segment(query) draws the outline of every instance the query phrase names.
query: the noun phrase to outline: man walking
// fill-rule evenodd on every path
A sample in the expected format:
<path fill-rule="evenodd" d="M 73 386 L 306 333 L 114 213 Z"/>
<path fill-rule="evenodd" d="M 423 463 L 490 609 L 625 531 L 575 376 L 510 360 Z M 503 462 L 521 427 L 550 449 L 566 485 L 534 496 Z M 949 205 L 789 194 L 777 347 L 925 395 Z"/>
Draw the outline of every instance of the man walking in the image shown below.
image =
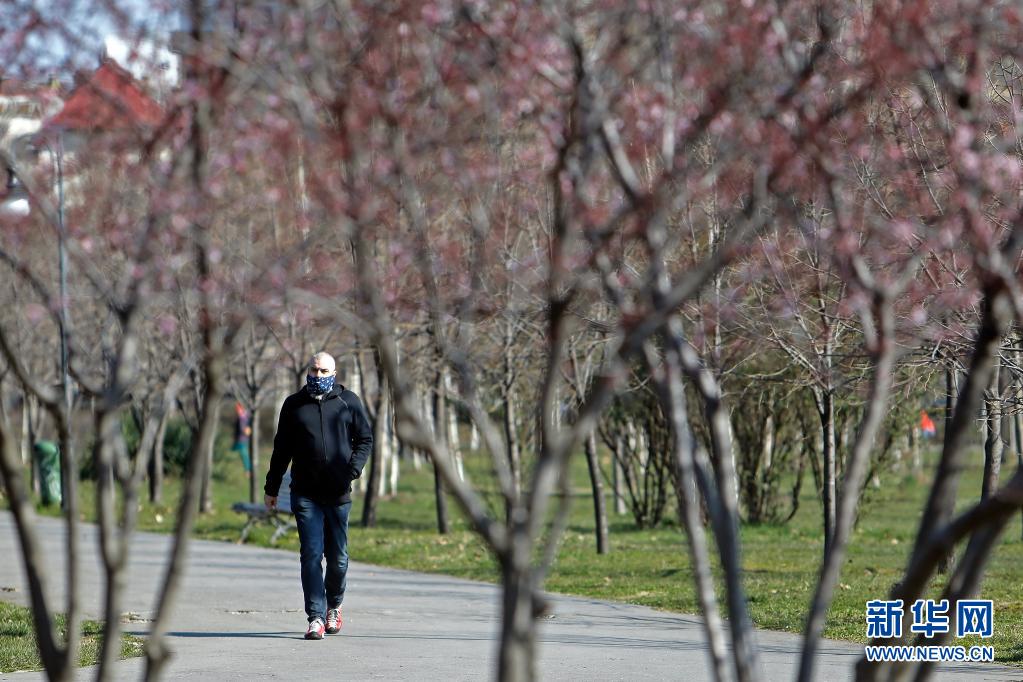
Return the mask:
<path fill-rule="evenodd" d="M 322 639 L 325 632 L 333 635 L 342 627 L 341 606 L 345 591 L 348 562 L 347 540 L 348 520 L 351 507 L 351 482 L 359 477 L 372 449 L 372 430 L 358 396 L 335 382 L 336 373 L 334 357 L 320 351 L 311 358 L 304 388 L 289 396 L 283 404 L 264 490 L 266 507 L 275 509 L 282 480 L 290 462 L 292 468 L 291 503 L 298 527 L 300 542 L 301 578 L 308 621 L 306 639 Z M 326 556 L 325 576 L 321 565 Z"/>

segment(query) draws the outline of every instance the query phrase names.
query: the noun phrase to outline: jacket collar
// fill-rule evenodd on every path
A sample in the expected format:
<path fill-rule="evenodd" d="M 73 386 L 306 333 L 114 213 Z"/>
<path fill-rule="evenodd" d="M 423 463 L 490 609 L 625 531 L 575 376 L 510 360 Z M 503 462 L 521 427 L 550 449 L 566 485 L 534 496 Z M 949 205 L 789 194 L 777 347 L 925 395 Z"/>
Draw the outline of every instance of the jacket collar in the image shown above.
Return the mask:
<path fill-rule="evenodd" d="M 324 401 L 335 397 L 340 397 L 342 393 L 345 389 L 343 385 L 335 381 L 333 388 L 320 399 Z M 301 390 L 302 392 L 308 400 L 316 401 L 318 399 L 310 393 L 307 386 L 303 386 Z"/>

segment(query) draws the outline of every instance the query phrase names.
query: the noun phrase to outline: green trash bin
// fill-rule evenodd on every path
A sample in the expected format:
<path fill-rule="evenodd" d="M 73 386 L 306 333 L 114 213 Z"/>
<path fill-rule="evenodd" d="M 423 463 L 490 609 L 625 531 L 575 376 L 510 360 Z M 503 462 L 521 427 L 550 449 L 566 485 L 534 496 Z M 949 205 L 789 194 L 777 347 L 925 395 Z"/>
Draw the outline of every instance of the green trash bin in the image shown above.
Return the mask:
<path fill-rule="evenodd" d="M 34 449 L 40 477 L 40 484 L 41 496 L 43 505 L 61 504 L 62 499 L 61 490 L 60 453 L 57 444 L 45 440 L 36 442 Z"/>

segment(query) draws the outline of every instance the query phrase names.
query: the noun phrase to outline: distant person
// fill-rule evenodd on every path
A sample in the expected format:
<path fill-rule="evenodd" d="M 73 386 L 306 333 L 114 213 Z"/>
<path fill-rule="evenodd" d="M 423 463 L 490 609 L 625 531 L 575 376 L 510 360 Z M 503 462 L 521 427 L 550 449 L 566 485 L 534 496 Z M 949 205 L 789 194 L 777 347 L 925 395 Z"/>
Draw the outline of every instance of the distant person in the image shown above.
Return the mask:
<path fill-rule="evenodd" d="M 925 410 L 921 410 L 920 428 L 922 435 L 926 438 L 933 438 L 936 434 L 936 426 Z"/>
<path fill-rule="evenodd" d="M 359 477 L 372 449 L 372 431 L 359 397 L 336 382 L 335 359 L 324 351 L 312 356 L 308 369 L 306 386 L 284 400 L 265 486 L 265 503 L 270 510 L 275 509 L 281 484 L 290 462 L 292 471 L 291 506 L 296 518 L 300 541 L 301 578 L 308 624 L 306 639 L 322 639 L 325 632 L 332 635 L 342 628 L 341 605 L 344 597 L 348 564 L 347 535 L 349 514 L 351 509 L 351 482 Z M 321 564 L 326 556 L 326 574 Z"/>
<path fill-rule="evenodd" d="M 236 414 L 235 433 L 234 443 L 232 449 L 238 453 L 241 460 L 247 477 L 251 477 L 252 473 L 252 469 L 250 453 L 250 447 L 252 431 L 249 413 L 240 402 L 236 402 L 235 408 Z"/>

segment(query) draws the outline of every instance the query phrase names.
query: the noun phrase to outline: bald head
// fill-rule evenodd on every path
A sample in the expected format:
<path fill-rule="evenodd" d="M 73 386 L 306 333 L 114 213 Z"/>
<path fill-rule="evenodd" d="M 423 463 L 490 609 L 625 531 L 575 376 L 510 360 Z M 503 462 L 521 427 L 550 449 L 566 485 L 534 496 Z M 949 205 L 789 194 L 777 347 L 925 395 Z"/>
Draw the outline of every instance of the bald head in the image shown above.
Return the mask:
<path fill-rule="evenodd" d="M 308 370 L 310 375 L 320 377 L 331 376 L 336 373 L 336 367 L 334 357 L 327 353 L 322 351 L 316 353 L 311 357 Z"/>

